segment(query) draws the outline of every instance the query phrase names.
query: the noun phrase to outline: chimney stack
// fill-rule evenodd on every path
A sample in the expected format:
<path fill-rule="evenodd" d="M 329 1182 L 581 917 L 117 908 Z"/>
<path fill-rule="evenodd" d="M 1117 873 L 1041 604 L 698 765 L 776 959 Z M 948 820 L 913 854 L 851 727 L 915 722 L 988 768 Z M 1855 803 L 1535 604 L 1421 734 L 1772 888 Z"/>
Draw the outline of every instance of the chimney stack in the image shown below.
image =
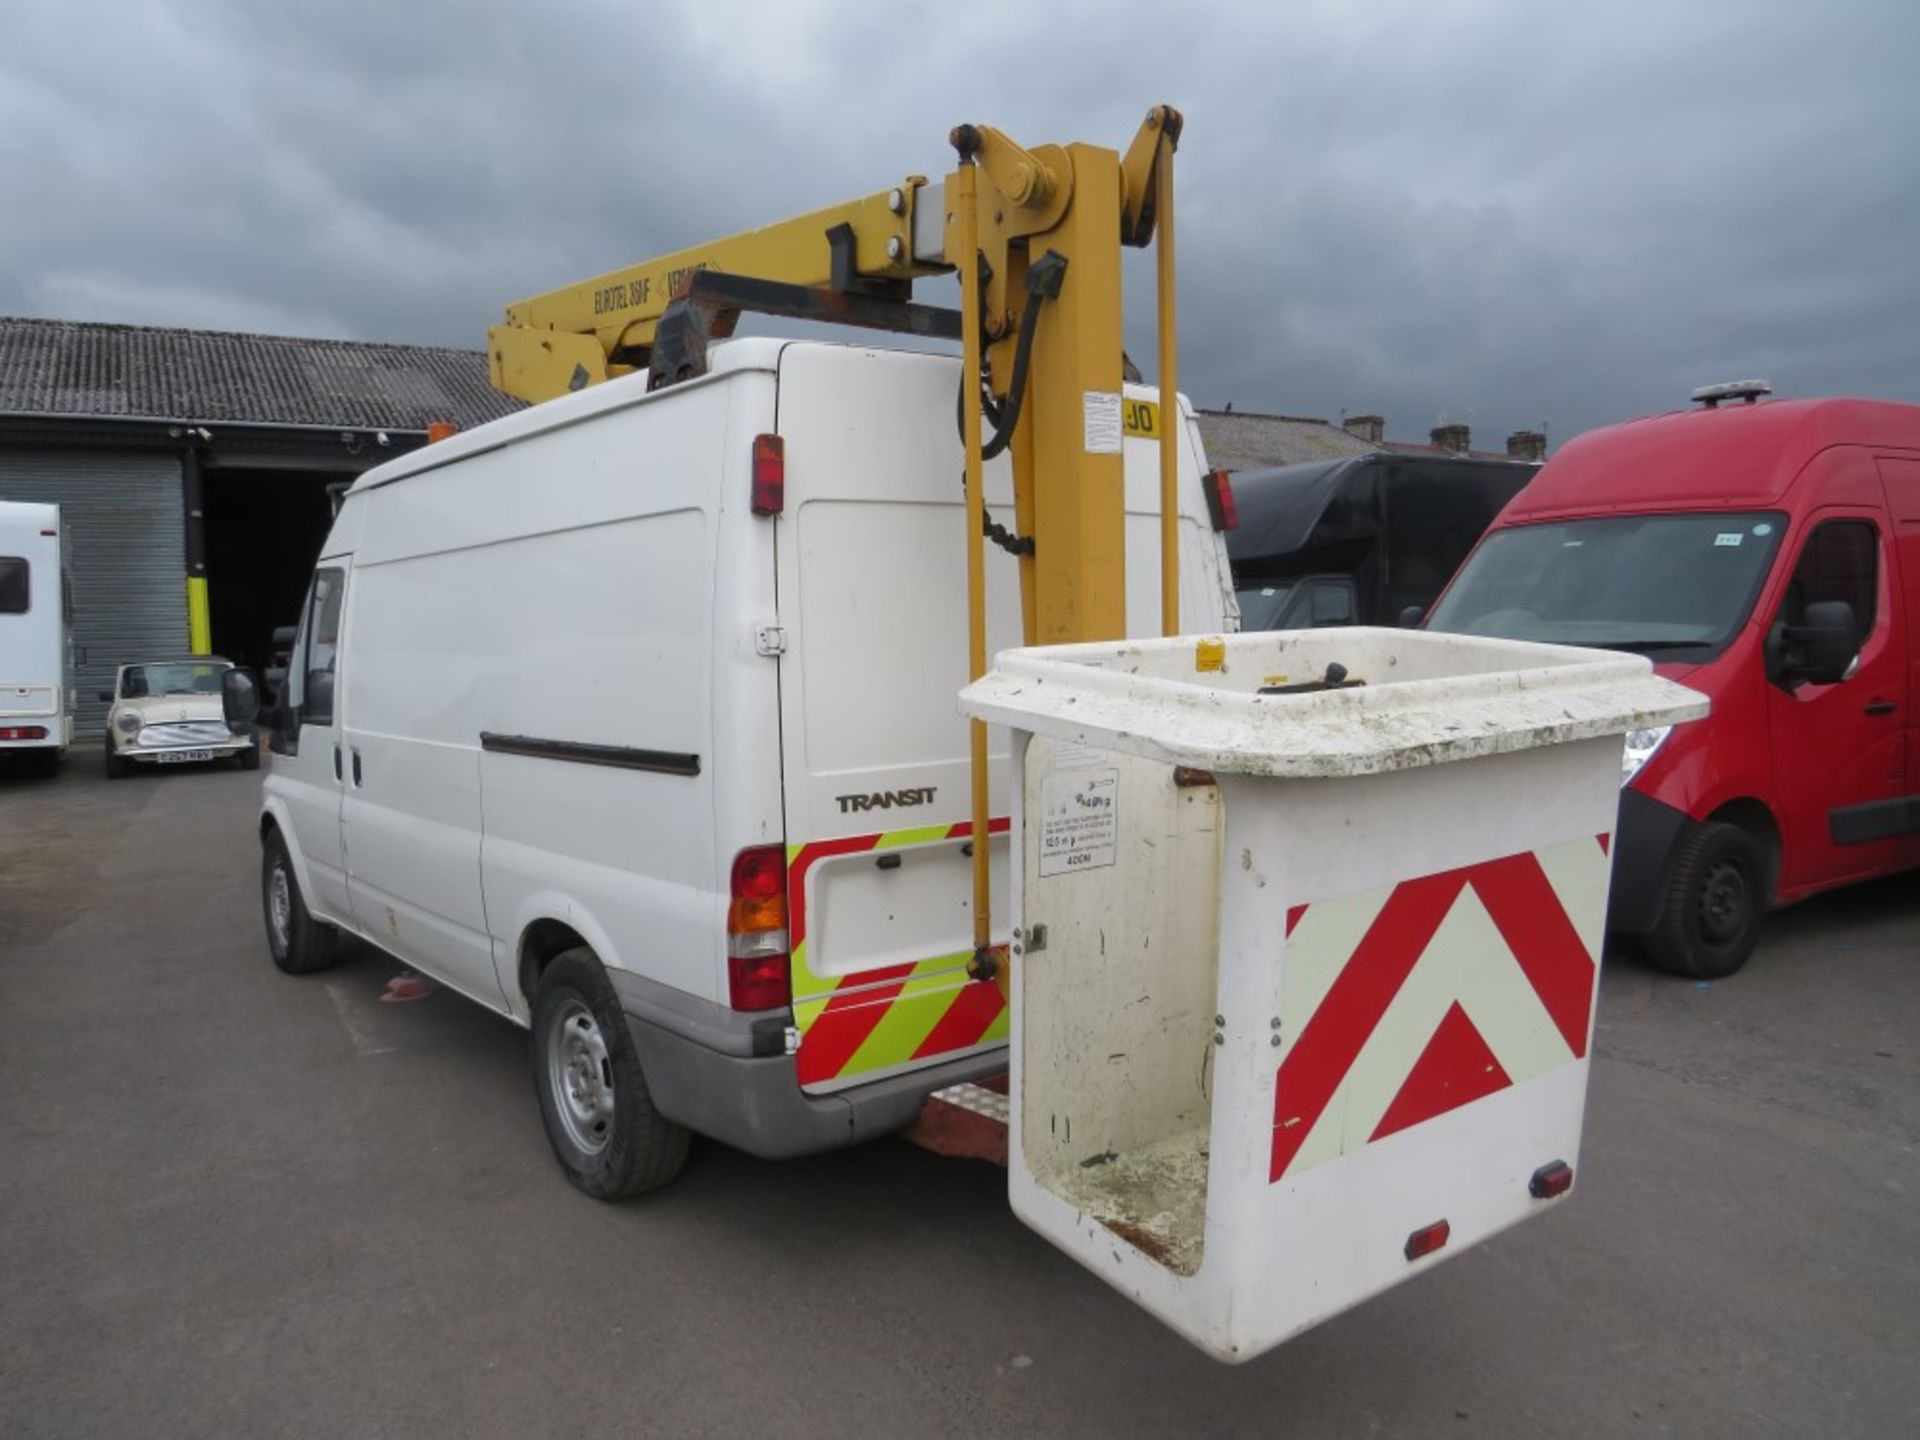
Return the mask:
<path fill-rule="evenodd" d="M 1361 414 L 1347 417 L 1343 422 L 1343 429 L 1356 438 L 1368 444 L 1379 445 L 1384 441 L 1384 417 L 1376 414 Z"/>
<path fill-rule="evenodd" d="M 1445 423 L 1430 430 L 1431 443 L 1437 448 L 1459 454 L 1469 453 L 1470 447 L 1470 429 L 1468 425 L 1459 423 Z"/>
<path fill-rule="evenodd" d="M 1507 456 L 1512 459 L 1537 463 L 1544 461 L 1547 447 L 1547 437 L 1543 432 L 1531 430 L 1519 430 L 1508 435 L 1506 443 Z"/>

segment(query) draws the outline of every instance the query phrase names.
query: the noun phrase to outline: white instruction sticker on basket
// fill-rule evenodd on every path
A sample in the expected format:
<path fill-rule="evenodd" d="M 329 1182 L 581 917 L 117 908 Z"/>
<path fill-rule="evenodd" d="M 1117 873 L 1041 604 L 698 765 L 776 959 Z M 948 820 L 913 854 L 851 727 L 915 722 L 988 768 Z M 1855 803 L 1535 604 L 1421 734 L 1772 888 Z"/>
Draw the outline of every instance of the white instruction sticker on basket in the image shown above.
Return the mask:
<path fill-rule="evenodd" d="M 1049 877 L 1115 865 L 1117 857 L 1118 811 L 1118 769 L 1077 769 L 1049 773 L 1042 782 L 1040 876 Z"/>

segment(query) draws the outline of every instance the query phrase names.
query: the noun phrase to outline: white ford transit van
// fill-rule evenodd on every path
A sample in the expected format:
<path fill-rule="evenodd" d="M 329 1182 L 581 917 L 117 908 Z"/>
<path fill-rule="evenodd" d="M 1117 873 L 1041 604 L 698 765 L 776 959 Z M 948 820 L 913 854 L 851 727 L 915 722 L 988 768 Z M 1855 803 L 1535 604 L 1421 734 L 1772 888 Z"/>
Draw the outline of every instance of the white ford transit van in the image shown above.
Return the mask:
<path fill-rule="evenodd" d="M 593 387 L 412 453 L 363 476 L 346 497 L 317 565 L 274 729 L 261 826 L 266 923 L 274 962 L 294 974 L 324 967 L 347 931 L 532 1030 L 535 1086 L 555 1155 L 587 1194 L 620 1199 L 671 1180 L 695 1131 L 767 1158 L 837 1147 L 903 1127 L 935 1088 L 1003 1069 L 1008 1018 L 1002 980 L 972 981 L 966 725 L 954 701 L 968 677 L 958 358 L 750 338 L 717 348 L 710 375 L 651 394 L 640 375 Z M 1210 524 L 1197 428 L 1180 408 L 1181 622 L 1188 632 L 1230 629 L 1234 608 L 1224 544 Z M 1128 623 L 1136 635 L 1158 630 L 1157 445 L 1127 438 Z M 991 645 L 1020 643 L 1016 560 L 989 549 Z M 1012 528 L 1010 471 L 1003 459 L 986 471 L 993 518 Z M 1004 819 L 994 824 L 995 895 L 1006 896 Z M 995 775 L 995 815 L 1006 815 L 1005 775 Z"/>

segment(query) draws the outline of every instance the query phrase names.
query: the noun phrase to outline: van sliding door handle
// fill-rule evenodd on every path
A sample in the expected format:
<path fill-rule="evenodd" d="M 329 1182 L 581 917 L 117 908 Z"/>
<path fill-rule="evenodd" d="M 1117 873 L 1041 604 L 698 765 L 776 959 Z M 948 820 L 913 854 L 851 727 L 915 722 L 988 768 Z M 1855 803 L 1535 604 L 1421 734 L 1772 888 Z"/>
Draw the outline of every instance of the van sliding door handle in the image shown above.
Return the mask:
<path fill-rule="evenodd" d="M 352 752 L 352 773 L 353 783 L 357 789 L 362 784 L 362 756 L 356 747 Z"/>
<path fill-rule="evenodd" d="M 340 746 L 336 744 L 333 748 L 332 756 L 333 760 L 333 771 L 337 782 L 343 778 L 342 758 Z"/>
<path fill-rule="evenodd" d="M 1863 713 L 1870 716 L 1884 715 L 1893 713 L 1898 709 L 1895 701 L 1888 699 L 1876 699 L 1866 704 L 1863 708 Z"/>

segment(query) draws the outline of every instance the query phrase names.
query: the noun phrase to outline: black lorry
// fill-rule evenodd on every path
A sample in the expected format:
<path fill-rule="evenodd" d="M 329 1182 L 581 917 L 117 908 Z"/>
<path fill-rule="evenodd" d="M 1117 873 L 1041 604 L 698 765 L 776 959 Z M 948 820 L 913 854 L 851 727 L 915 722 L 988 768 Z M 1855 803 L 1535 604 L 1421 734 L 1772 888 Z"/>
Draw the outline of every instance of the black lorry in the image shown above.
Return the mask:
<path fill-rule="evenodd" d="M 1226 537 L 1245 630 L 1295 629 L 1354 624 L 1395 625 L 1409 608 L 1428 608 L 1497 514 L 1540 468 L 1532 462 L 1384 453 L 1235 473 L 1230 478 L 1239 524 Z"/>

